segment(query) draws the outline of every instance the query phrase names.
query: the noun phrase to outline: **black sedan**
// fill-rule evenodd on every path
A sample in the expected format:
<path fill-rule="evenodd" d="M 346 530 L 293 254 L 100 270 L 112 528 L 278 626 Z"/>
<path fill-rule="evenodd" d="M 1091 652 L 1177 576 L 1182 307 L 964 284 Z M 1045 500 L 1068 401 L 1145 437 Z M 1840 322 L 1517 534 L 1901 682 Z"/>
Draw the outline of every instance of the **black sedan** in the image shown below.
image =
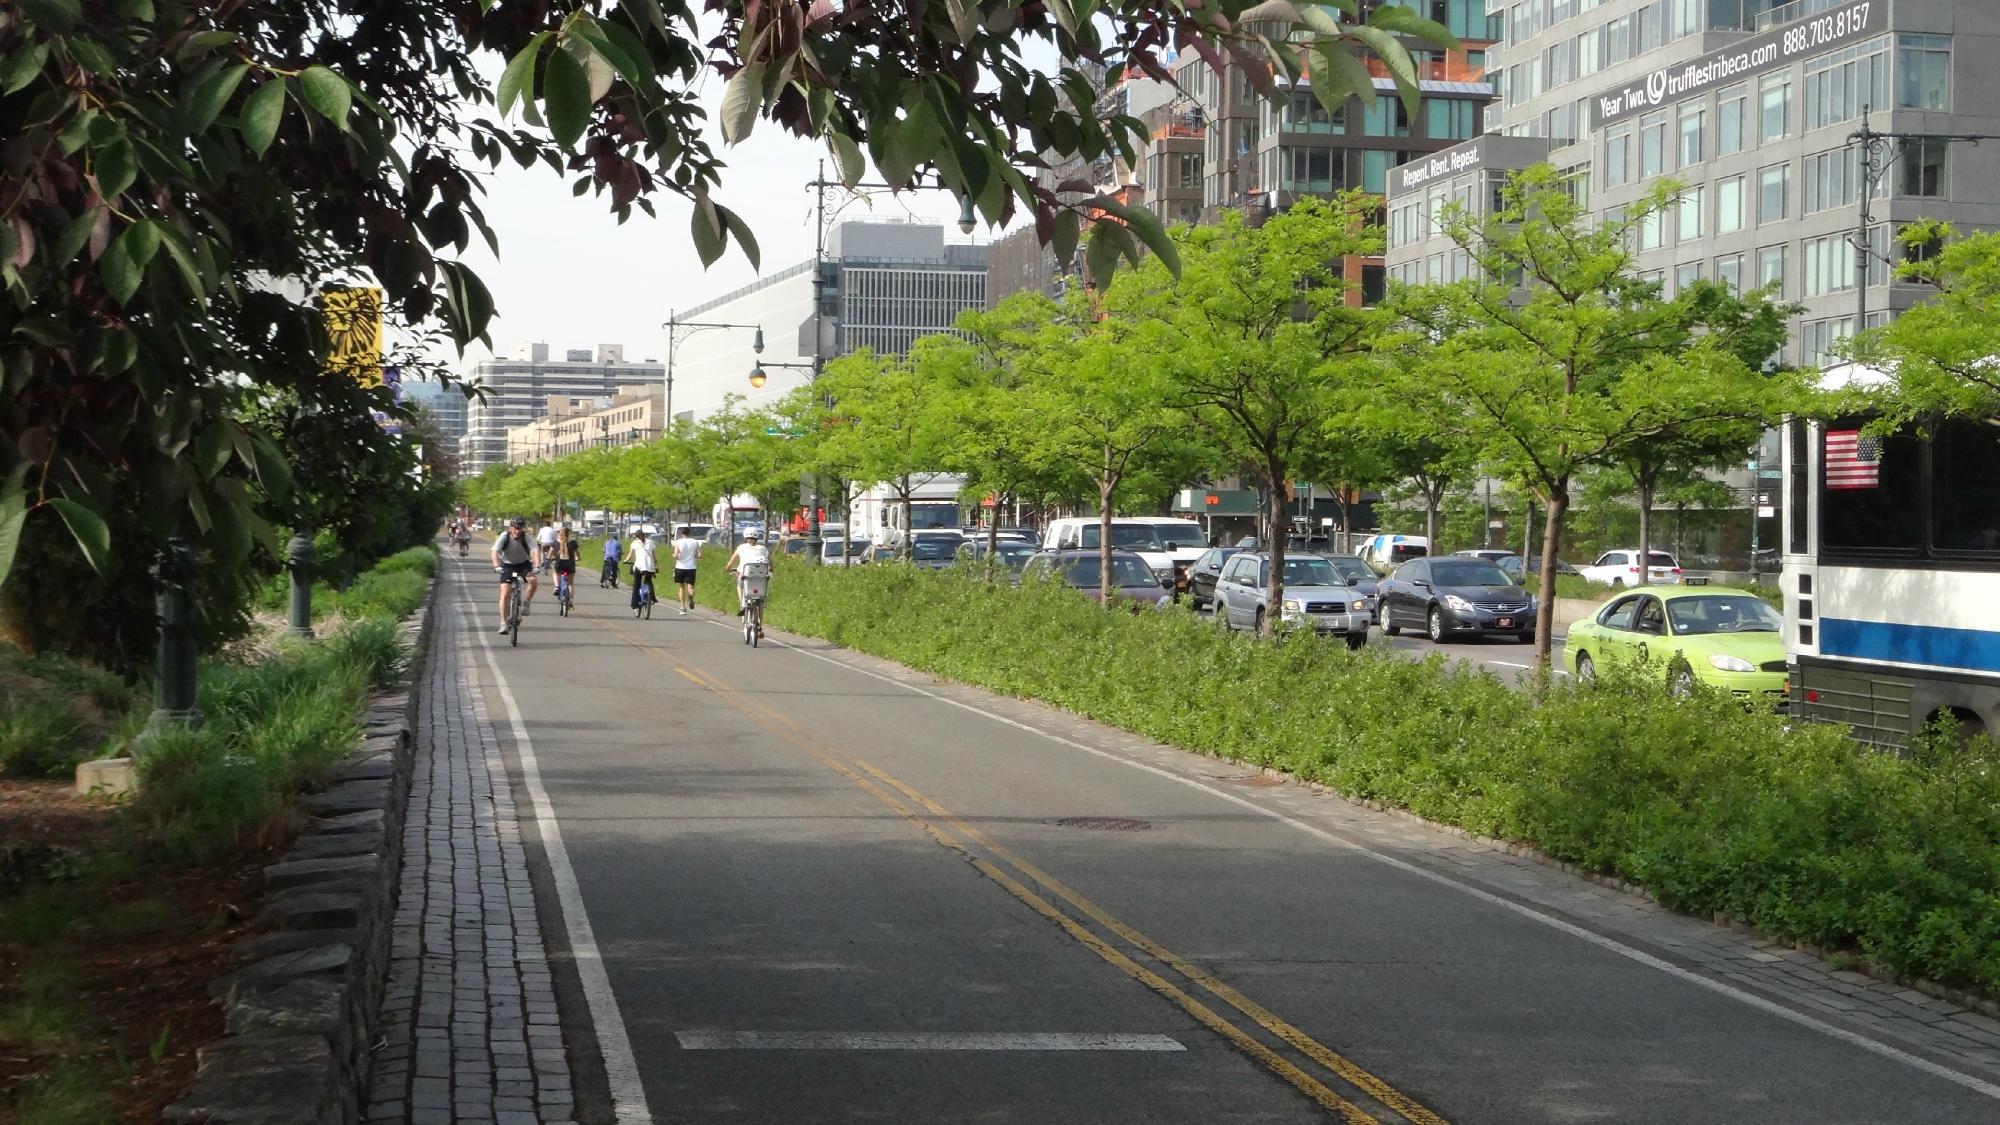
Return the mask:
<path fill-rule="evenodd" d="M 1385 633 L 1394 637 L 1404 628 L 1422 630 L 1437 644 L 1463 637 L 1508 636 L 1531 642 L 1535 634 L 1535 601 L 1516 581 L 1492 563 L 1472 558 L 1417 558 L 1403 564 L 1380 583 L 1378 616 Z"/>
<path fill-rule="evenodd" d="M 1189 566 L 1187 574 L 1187 592 L 1196 610 L 1213 604 L 1216 582 L 1225 560 L 1242 549 L 1237 547 L 1215 547 L 1207 550 Z"/>

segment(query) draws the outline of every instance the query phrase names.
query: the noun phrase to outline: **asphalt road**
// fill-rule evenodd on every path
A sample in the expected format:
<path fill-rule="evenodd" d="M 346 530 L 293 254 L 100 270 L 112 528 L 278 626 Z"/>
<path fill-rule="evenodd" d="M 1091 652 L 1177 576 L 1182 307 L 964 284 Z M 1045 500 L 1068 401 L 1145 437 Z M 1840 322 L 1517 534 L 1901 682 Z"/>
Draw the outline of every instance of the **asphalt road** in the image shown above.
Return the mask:
<path fill-rule="evenodd" d="M 601 968 L 611 994 L 570 997 L 608 1052 L 602 1089 L 578 1091 L 585 1120 L 693 1122 L 1783 1122 L 2000 1121 L 2000 1100 L 1694 984 L 1519 912 L 1361 853 L 1379 846 L 1338 826 L 1277 817 L 1279 794 L 1236 768 L 1156 746 L 1036 707 L 947 686 L 812 642 L 776 636 L 755 651 L 713 613 L 634 621 L 622 598 L 585 582 L 577 616 L 562 620 L 544 597 L 517 648 L 495 647 L 486 688 L 523 716 L 512 750 L 527 750 L 555 821 L 587 927 L 566 919 L 576 961 Z M 478 621 L 492 628 L 491 586 L 475 567 Z"/>

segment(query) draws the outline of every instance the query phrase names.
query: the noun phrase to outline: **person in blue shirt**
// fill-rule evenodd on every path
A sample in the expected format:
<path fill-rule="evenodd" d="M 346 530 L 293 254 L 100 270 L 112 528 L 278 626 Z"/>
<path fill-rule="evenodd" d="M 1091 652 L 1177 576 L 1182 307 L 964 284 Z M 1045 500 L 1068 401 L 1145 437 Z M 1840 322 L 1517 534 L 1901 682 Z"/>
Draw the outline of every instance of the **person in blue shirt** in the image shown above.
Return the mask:
<path fill-rule="evenodd" d="M 606 538 L 603 547 L 603 565 L 600 578 L 600 588 L 618 589 L 619 564 L 622 557 L 622 546 L 615 531 L 607 530 Z"/>

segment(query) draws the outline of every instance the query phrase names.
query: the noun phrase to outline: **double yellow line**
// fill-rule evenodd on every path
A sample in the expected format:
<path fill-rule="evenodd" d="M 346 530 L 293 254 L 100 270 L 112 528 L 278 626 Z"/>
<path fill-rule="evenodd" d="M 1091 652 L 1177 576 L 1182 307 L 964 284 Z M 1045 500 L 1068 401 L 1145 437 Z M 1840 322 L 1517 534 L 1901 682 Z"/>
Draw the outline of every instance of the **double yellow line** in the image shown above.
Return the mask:
<path fill-rule="evenodd" d="M 871 795 L 1093 953 L 1169 1001 L 1331 1113 L 1355 1125 L 1379 1120 L 1316 1075 L 1250 1034 L 1203 1001 L 1137 960 L 1055 905 L 1029 882 L 1180 976 L 1412 1125 L 1446 1125 L 1445 1119 L 1282 1018 L 1207 971 L 1156 942 L 965 821 L 928 796 L 862 759 L 837 757 L 818 745 L 795 721 L 702 670 L 690 668 L 612 624 L 612 632 L 675 669 L 678 674 Z"/>

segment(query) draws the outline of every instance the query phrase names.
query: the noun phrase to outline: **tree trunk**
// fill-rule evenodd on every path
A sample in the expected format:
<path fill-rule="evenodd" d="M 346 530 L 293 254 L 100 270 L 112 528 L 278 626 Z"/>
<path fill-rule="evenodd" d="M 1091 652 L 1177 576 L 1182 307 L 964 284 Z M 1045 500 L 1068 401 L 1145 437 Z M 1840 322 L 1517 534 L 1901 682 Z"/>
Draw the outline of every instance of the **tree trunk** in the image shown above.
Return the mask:
<path fill-rule="evenodd" d="M 1269 570 L 1265 585 L 1266 610 L 1261 635 L 1272 636 L 1282 616 L 1284 586 L 1283 581 L 1284 560 L 1288 537 L 1286 479 L 1281 467 L 1272 466 L 1266 469 L 1269 477 L 1267 512 L 1270 530 L 1267 546 Z"/>
<path fill-rule="evenodd" d="M 985 572 L 989 578 L 995 573 L 995 551 L 997 547 L 997 537 L 998 525 L 1006 494 L 1002 492 L 994 495 L 995 501 L 988 527 L 986 539 L 987 543 Z"/>
<path fill-rule="evenodd" d="M 1569 503 L 1569 488 L 1566 479 L 1552 489 L 1545 506 L 1545 523 L 1543 534 L 1541 570 L 1537 603 L 1535 647 L 1536 670 L 1539 676 L 1548 671 L 1552 648 L 1557 556 L 1565 514 Z"/>
<path fill-rule="evenodd" d="M 1441 546 L 1438 541 L 1438 526 L 1443 486 L 1426 484 L 1423 487 L 1426 505 L 1426 537 L 1427 549 L 1434 554 L 1440 552 Z"/>
<path fill-rule="evenodd" d="M 902 545 L 902 555 L 905 560 L 912 560 L 914 556 L 914 530 L 912 526 L 913 509 L 912 496 L 913 488 L 908 475 L 901 478 L 901 487 L 900 495 L 904 541 Z"/>
<path fill-rule="evenodd" d="M 1112 472 L 1113 458 L 1112 451 L 1106 447 L 1102 473 L 1099 478 L 1099 529 L 1100 533 L 1099 556 L 1100 602 L 1108 608 L 1111 604 L 1112 581 L 1111 576 L 1113 551 L 1111 533 L 1113 513 L 1113 498 L 1116 482 Z"/>
<path fill-rule="evenodd" d="M 1651 518 L 1655 484 L 1650 473 L 1642 472 L 1637 479 L 1638 506 L 1638 564 L 1641 568 L 1639 585 L 1650 584 Z"/>

